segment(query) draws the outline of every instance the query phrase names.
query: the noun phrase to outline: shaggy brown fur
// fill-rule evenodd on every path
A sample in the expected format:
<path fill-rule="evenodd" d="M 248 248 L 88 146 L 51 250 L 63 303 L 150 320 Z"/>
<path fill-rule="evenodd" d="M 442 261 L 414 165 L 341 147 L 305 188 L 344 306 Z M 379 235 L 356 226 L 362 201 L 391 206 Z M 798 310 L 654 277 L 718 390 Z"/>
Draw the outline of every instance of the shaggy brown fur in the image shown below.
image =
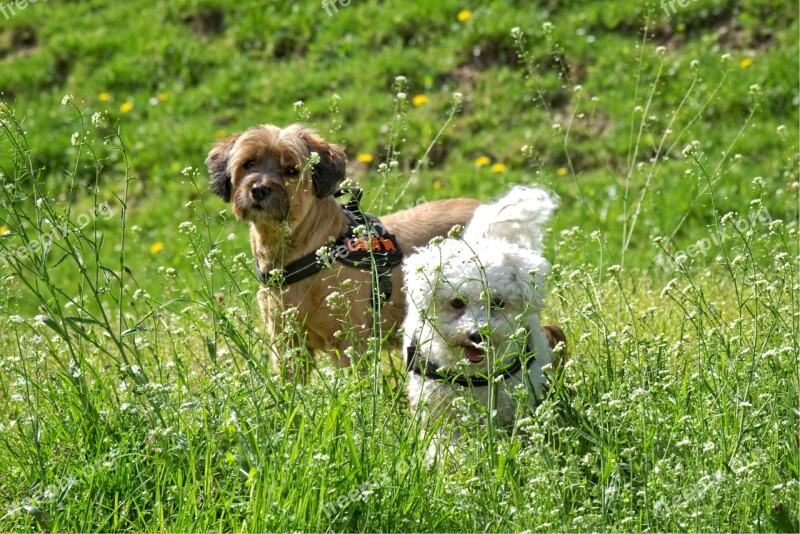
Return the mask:
<path fill-rule="evenodd" d="M 568 360 L 567 341 L 566 336 L 562 330 L 557 326 L 553 325 L 542 325 L 541 328 L 545 333 L 548 339 L 549 344 L 552 349 L 555 349 L 558 344 L 561 343 L 561 347 L 559 352 L 554 352 L 554 357 L 553 368 L 559 373 L 563 372 L 564 367 Z"/>
<path fill-rule="evenodd" d="M 237 218 L 250 223 L 251 248 L 263 270 L 278 269 L 317 249 L 346 230 L 348 221 L 333 194 L 345 176 L 345 154 L 338 146 L 326 142 L 312 130 L 302 125 L 296 124 L 284 128 L 268 125 L 258 126 L 223 140 L 209 154 L 206 161 L 210 173 L 212 189 L 223 199 L 232 203 L 232 211 Z M 337 365 L 350 364 L 344 349 L 363 343 L 372 331 L 373 315 L 370 309 L 372 286 L 370 272 L 347 267 L 336 261 L 332 267 L 283 289 L 265 288 L 259 293 L 259 301 L 269 335 L 275 338 L 284 330 L 288 308 L 297 308 L 296 319 L 302 328 L 295 342 L 305 345 L 310 351 L 328 351 Z M 396 235 L 401 249 L 406 253 L 429 242 L 432 237 L 445 235 L 454 225 L 465 225 L 480 202 L 469 199 L 454 199 L 427 203 L 380 218 L 388 231 Z M 401 289 L 403 282 L 400 266 L 392 270 L 392 299 L 381 307 L 378 328 L 384 333 L 391 332 L 405 316 L 405 299 Z M 296 362 L 280 361 L 285 356 L 276 354 L 273 361 L 280 370 L 304 374 L 307 362 L 300 366 Z M 318 162 L 312 163 L 310 159 L 312 151 L 318 154 Z"/>

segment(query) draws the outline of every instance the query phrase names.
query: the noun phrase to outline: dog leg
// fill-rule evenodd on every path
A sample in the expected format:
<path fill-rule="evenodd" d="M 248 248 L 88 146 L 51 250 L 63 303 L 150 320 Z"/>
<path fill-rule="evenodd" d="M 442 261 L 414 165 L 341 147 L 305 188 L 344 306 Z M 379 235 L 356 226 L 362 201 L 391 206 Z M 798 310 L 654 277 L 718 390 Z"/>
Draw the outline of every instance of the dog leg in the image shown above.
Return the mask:
<path fill-rule="evenodd" d="M 294 381 L 302 384 L 306 382 L 313 366 L 312 352 L 299 337 L 292 336 L 294 340 L 287 342 L 284 341 L 280 354 L 273 345 L 270 357 L 270 369 L 281 376 L 285 381 Z"/>
<path fill-rule="evenodd" d="M 455 444 L 460 440 L 460 431 L 456 423 L 452 404 L 458 396 L 449 385 L 428 379 L 413 373 L 409 375 L 407 386 L 412 413 L 417 417 L 420 424 L 420 434 L 423 439 L 430 437 L 425 457 L 428 464 L 433 465 L 438 461 L 442 462 L 448 454 L 452 455 L 455 449 Z"/>
<path fill-rule="evenodd" d="M 262 316 L 265 320 L 264 330 L 269 337 L 270 355 L 270 369 L 288 381 L 296 381 L 300 383 L 305 383 L 313 364 L 313 350 L 301 335 L 303 331 L 302 325 L 298 323 L 299 318 L 295 315 L 287 314 L 283 311 L 282 303 L 273 299 L 265 290 L 259 293 L 259 303 Z"/>

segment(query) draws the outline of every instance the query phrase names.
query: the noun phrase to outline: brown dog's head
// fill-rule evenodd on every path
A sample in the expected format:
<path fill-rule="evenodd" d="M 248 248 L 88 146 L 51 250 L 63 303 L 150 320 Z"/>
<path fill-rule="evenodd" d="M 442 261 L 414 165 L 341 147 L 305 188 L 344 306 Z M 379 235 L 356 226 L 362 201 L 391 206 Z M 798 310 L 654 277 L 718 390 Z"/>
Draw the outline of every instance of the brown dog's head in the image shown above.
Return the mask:
<path fill-rule="evenodd" d="M 326 142 L 311 129 L 299 124 L 294 124 L 282 129 L 272 125 L 258 126 L 220 141 L 211 151 L 206 160 L 211 178 L 211 189 L 224 200 L 232 203 L 232 211 L 237 218 L 264 224 L 271 224 L 294 220 L 302 220 L 312 208 L 314 201 L 332 195 L 345 176 L 345 154 L 338 146 Z M 309 160 L 313 151 L 319 155 L 319 161 L 309 167 Z"/>

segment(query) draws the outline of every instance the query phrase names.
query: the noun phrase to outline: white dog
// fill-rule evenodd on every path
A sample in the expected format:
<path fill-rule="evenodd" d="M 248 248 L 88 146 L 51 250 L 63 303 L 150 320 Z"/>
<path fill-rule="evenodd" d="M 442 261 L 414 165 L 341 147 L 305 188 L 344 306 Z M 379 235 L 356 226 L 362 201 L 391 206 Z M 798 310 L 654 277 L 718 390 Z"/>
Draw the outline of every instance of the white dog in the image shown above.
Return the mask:
<path fill-rule="evenodd" d="M 540 188 L 516 187 L 496 202 L 479 206 L 461 238 L 451 237 L 418 250 L 405 261 L 404 272 L 409 303 L 404 325 L 404 346 L 409 373 L 408 390 L 412 410 L 422 415 L 429 424 L 441 418 L 453 419 L 453 402 L 466 396 L 494 413 L 495 426 L 509 427 L 513 425 L 520 395 L 511 393 L 522 388 L 532 404 L 543 397 L 548 383 L 543 368 L 556 365 L 553 347 L 565 340 L 563 332 L 555 326 L 541 326 L 539 315 L 544 306 L 544 280 L 551 266 L 542 255 L 543 226 L 557 206 L 556 198 Z"/>

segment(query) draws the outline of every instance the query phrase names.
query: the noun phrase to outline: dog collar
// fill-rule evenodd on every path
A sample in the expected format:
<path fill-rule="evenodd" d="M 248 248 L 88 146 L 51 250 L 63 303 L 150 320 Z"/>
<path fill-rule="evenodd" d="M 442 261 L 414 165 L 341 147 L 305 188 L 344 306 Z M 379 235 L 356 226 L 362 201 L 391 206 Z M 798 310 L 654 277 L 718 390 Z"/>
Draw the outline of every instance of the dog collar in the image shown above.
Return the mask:
<path fill-rule="evenodd" d="M 376 216 L 361 211 L 359 204 L 362 194 L 359 188 L 339 190 L 333 195 L 337 198 L 350 192 L 352 199 L 341 207 L 349 222 L 347 230 L 339 236 L 333 243 L 311 252 L 286 266 L 274 275 L 264 271 L 255 257 L 255 268 L 259 281 L 266 286 L 277 288 L 288 286 L 320 272 L 336 260 L 350 267 L 373 271 L 373 284 L 377 285 L 380 305 L 391 298 L 392 286 L 390 275 L 391 269 L 403 262 L 403 253 L 395 236 L 389 232 Z M 376 304 L 375 295 L 373 291 L 373 304 Z M 361 226 L 365 230 L 356 232 Z"/>
<path fill-rule="evenodd" d="M 465 387 L 481 387 L 488 386 L 490 379 L 495 380 L 498 378 L 505 380 L 515 375 L 523 366 L 521 355 L 515 356 L 511 365 L 500 372 L 488 377 L 484 376 L 472 376 L 460 374 L 442 374 L 437 366 L 428 360 L 422 361 L 418 352 L 416 339 L 412 339 L 411 343 L 407 349 L 406 359 L 407 369 L 409 372 L 419 374 L 429 379 L 452 384 L 456 384 Z M 533 352 L 529 341 L 526 347 L 525 353 L 531 353 Z M 525 363 L 527 367 L 535 357 L 531 357 Z"/>

